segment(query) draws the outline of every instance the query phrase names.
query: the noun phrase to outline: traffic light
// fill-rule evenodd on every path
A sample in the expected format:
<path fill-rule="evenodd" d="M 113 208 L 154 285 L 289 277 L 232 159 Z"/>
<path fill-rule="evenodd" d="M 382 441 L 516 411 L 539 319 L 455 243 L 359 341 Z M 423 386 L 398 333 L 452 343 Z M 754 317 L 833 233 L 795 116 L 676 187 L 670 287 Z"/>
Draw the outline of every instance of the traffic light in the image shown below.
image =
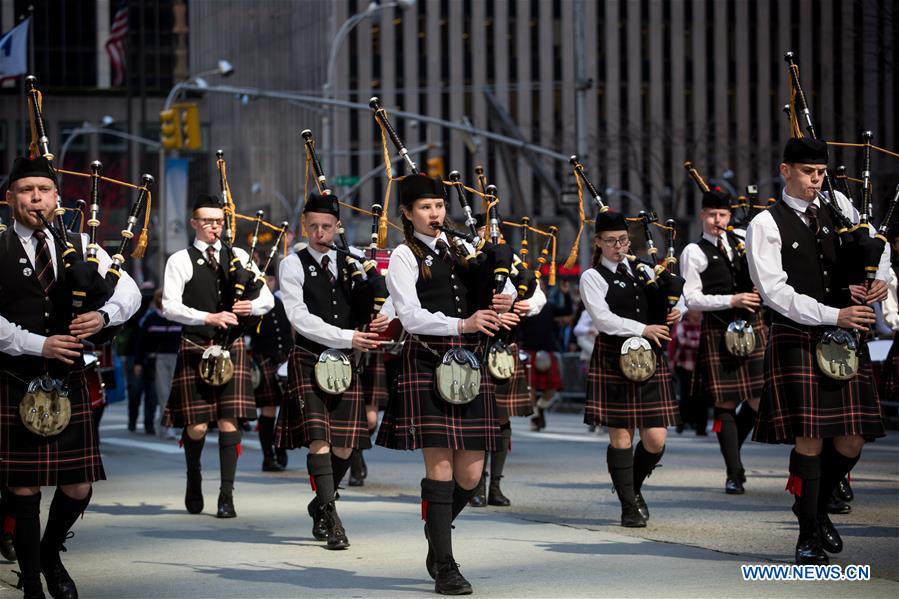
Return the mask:
<path fill-rule="evenodd" d="M 182 148 L 192 150 L 197 150 L 201 149 L 202 145 L 199 110 L 196 104 L 180 104 L 175 106 L 178 106 L 182 135 Z"/>
<path fill-rule="evenodd" d="M 426 168 L 428 176 L 433 177 L 445 178 L 444 158 L 440 156 L 436 156 L 426 159 Z"/>
<path fill-rule="evenodd" d="M 182 134 L 179 119 L 179 114 L 177 109 L 168 109 L 160 112 L 160 141 L 164 150 L 175 150 L 182 148 Z"/>

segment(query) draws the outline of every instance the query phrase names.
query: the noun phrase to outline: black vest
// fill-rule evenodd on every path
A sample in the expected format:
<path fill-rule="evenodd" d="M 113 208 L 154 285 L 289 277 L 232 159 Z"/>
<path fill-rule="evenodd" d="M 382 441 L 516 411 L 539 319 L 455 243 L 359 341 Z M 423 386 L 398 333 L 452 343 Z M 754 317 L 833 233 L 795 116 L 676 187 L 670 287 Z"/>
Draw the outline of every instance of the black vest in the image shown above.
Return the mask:
<path fill-rule="evenodd" d="M 708 266 L 700 275 L 703 295 L 733 295 L 736 291 L 736 274 L 734 266 L 726 254 L 721 252 L 716 245 L 703 238 L 696 243 L 707 258 Z"/>
<path fill-rule="evenodd" d="M 293 330 L 286 314 L 282 301 L 276 297 L 274 308 L 264 315 L 258 330 L 252 331 L 252 349 L 255 356 L 260 357 L 270 357 L 278 359 L 284 359 L 294 345 Z"/>
<path fill-rule="evenodd" d="M 424 261 L 430 271 L 430 279 L 425 279 L 420 273 L 416 285 L 416 291 L 422 308 L 434 313 L 440 312 L 449 317 L 466 318 L 474 312 L 468 307 L 473 304 L 469 299 L 469 290 L 459 271 L 464 268 L 457 264 L 455 256 L 451 253 L 452 265 L 445 261 L 425 244 L 420 242 L 419 246 L 424 254 Z M 416 256 L 420 270 L 422 260 Z"/>
<path fill-rule="evenodd" d="M 326 274 L 306 247 L 297 253 L 304 271 L 303 294 L 304 300 L 309 312 L 321 318 L 329 324 L 344 329 L 354 329 L 354 322 L 351 300 L 350 274 L 344 260 L 338 262 L 338 281 L 332 287 Z M 304 337 L 298 332 L 296 339 L 296 344 L 318 355 L 327 348 Z"/>
<path fill-rule="evenodd" d="M 631 276 L 623 275 L 608 270 L 603 264 L 593 268 L 608 282 L 608 290 L 605 298 L 611 311 L 620 317 L 634 320 L 643 323 L 649 323 L 649 300 L 644 286 Z"/>
<path fill-rule="evenodd" d="M 213 313 L 230 310 L 233 304 L 227 269 L 229 262 L 228 252 L 224 247 L 220 248 L 218 259 L 219 265 L 217 270 L 213 270 L 207 262 L 205 253 L 191 245 L 187 250 L 193 271 L 191 278 L 186 282 L 182 296 L 182 302 L 185 306 L 206 312 Z M 204 325 L 184 325 L 183 330 L 183 335 L 195 342 L 203 344 L 213 339 L 216 333 L 215 327 Z"/>
<path fill-rule="evenodd" d="M 37 274 L 12 226 L 6 230 L 0 234 L 0 314 L 9 321 L 33 333 L 48 336 L 62 334 L 69 334 L 68 329 L 72 319 L 72 302 L 71 291 L 65 280 L 64 268 L 58 248 L 54 248 L 57 260 L 56 281 L 46 295 L 37 278 Z M 0 369 L 9 370 L 25 378 L 31 378 L 45 373 L 47 360 L 39 356 L 11 356 L 0 353 Z M 79 254 L 83 256 L 81 235 L 74 235 L 70 240 Z M 55 362 L 58 366 L 71 369 L 60 362 Z M 47 244 L 54 243 L 48 235 Z"/>
<path fill-rule="evenodd" d="M 783 271 L 787 274 L 787 283 L 799 293 L 807 295 L 826 305 L 835 306 L 839 303 L 840 282 L 841 276 L 837 262 L 838 239 L 828 210 L 823 207 L 818 210 L 819 231 L 817 235 L 802 220 L 799 215 L 781 199 L 768 210 L 779 230 L 782 244 L 781 253 Z"/>

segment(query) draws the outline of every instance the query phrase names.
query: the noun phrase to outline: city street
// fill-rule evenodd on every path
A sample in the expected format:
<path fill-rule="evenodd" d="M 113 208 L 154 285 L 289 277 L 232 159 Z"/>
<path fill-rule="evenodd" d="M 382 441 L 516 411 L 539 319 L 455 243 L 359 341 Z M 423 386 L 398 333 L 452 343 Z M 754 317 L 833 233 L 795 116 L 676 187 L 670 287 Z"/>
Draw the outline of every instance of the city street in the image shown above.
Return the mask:
<path fill-rule="evenodd" d="M 865 582 L 742 582 L 739 565 L 791 561 L 797 528 L 784 489 L 788 448 L 750 444 L 743 453 L 748 477 L 746 496 L 725 496 L 723 467 L 715 438 L 672 434 L 663 461 L 643 489 L 653 517 L 646 529 L 623 529 L 617 525 L 618 506 L 605 470 L 606 435 L 588 433 L 579 414 L 550 413 L 548 430 L 532 434 L 524 418 L 513 421 L 513 446 L 502 487 L 514 504 L 509 508 L 467 509 L 455 524 L 455 555 L 479 597 L 627 596 L 706 597 L 895 597 L 899 592 L 899 470 L 899 436 L 895 432 L 868 447 L 852 478 L 856 496 L 851 515 L 834 517 L 847 547 L 832 563 L 871 565 L 872 580 Z M 303 452 L 291 452 L 288 472 L 273 474 L 260 472 L 261 455 L 255 434 L 246 435 L 235 488 L 237 520 L 214 519 L 219 460 L 214 433 L 209 436 L 204 454 L 206 511 L 191 517 L 183 508 L 184 462 L 177 443 L 126 431 L 124 405 L 116 404 L 108 410 L 103 422 L 103 453 L 109 480 L 96 486 L 93 501 L 63 557 L 84 598 L 173 597 L 399 597 L 435 596 L 424 566 L 425 546 L 419 508 L 420 453 L 375 449 L 366 453 L 370 475 L 364 487 L 343 489 L 338 506 L 352 546 L 344 552 L 329 552 L 311 537 L 305 506 L 311 497 Z M 0 562 L 0 598 L 16 597 L 14 565 Z M 44 490 L 44 515 L 52 492 Z"/>

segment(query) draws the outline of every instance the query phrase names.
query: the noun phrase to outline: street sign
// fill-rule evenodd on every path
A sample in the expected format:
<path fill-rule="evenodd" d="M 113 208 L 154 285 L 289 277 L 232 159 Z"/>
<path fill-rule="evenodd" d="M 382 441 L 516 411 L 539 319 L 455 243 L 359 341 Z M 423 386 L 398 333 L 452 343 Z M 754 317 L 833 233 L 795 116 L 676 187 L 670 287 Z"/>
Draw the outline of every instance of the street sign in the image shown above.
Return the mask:
<path fill-rule="evenodd" d="M 351 175 L 345 175 L 341 176 L 337 176 L 333 178 L 334 184 L 341 187 L 351 187 L 355 185 L 359 182 L 359 177 Z"/>

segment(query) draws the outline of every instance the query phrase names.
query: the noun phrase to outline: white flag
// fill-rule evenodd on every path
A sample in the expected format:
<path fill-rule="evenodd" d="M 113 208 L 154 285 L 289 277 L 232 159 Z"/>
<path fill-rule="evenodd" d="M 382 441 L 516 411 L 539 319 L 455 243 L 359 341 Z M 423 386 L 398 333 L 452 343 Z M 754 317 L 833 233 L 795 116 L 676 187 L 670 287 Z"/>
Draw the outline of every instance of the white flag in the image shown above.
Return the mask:
<path fill-rule="evenodd" d="M 28 46 L 27 42 L 30 17 L 0 37 L 0 79 L 21 75 L 27 73 L 27 67 Z"/>

